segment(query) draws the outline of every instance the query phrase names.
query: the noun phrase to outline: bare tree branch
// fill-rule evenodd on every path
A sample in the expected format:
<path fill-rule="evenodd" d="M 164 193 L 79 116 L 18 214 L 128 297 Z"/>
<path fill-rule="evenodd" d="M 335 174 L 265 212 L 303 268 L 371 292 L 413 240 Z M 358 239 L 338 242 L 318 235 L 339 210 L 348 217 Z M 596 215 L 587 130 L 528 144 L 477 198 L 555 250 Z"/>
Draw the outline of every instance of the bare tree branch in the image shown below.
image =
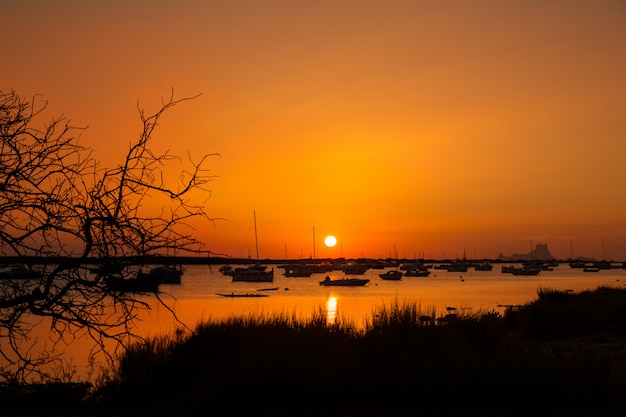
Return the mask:
<path fill-rule="evenodd" d="M 138 139 L 131 143 L 122 163 L 114 168 L 101 168 L 90 149 L 80 146 L 77 133 L 84 129 L 74 127 L 62 115 L 39 129 L 35 126 L 48 104 L 37 96 L 25 101 L 13 91 L 0 92 L 0 254 L 3 259 L 55 259 L 55 262 L 20 263 L 0 267 L 0 379 L 24 380 L 35 377 L 54 378 L 55 374 L 45 370 L 46 366 L 61 361 L 56 348 L 68 343 L 79 334 L 88 335 L 95 343 L 93 354 L 102 352 L 112 360 L 117 349 L 138 338 L 132 332 L 132 323 L 139 313 L 149 308 L 149 304 L 133 292 L 114 291 L 109 284 L 108 273 L 91 269 L 87 261 L 95 258 L 105 262 L 121 257 L 140 258 L 170 249 L 193 253 L 208 252 L 199 240 L 190 234 L 192 219 L 200 218 L 213 222 L 202 206 L 211 195 L 207 186 L 215 177 L 206 166 L 208 159 L 219 154 L 205 154 L 196 162 L 188 155 L 185 168 L 180 170 L 179 182 L 169 183 L 163 174 L 173 162 L 181 163 L 181 159 L 167 152 L 156 154 L 150 148 L 153 133 L 164 113 L 173 107 L 196 97 L 174 99 L 174 91 L 155 114 L 148 115 L 137 105 L 143 126 Z M 49 352 L 35 348 L 42 342 L 31 337 L 34 328 L 43 324 L 48 325 L 54 350 Z M 120 272 L 119 279 L 136 278 L 141 265 L 129 265 Z M 201 202 L 195 203 L 191 195 L 206 194 Z M 149 207 L 162 200 L 162 209 L 150 211 Z M 112 342 L 115 347 L 113 352 L 107 347 Z"/>

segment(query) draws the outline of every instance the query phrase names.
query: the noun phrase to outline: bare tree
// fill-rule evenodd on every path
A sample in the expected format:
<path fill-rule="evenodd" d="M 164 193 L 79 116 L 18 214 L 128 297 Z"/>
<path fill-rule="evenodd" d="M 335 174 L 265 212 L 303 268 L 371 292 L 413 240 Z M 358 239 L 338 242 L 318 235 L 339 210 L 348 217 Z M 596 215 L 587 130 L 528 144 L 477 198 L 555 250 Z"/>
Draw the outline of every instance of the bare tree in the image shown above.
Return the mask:
<path fill-rule="evenodd" d="M 38 342 L 31 334 L 35 326 L 48 325 L 52 344 L 64 344 L 78 333 L 91 337 L 95 342 L 91 355 L 104 351 L 111 360 L 114 354 L 105 346 L 121 347 L 133 339 L 132 322 L 138 312 L 150 306 L 134 292 L 111 291 L 106 273 L 94 273 L 89 262 L 95 259 L 103 261 L 125 257 L 140 258 L 161 253 L 169 249 L 192 252 L 203 252 L 202 243 L 192 236 L 191 219 L 201 218 L 211 221 L 202 206 L 211 194 L 206 185 L 213 179 L 206 167 L 207 159 L 214 154 L 207 154 L 195 161 L 190 155 L 183 168 L 177 167 L 180 181 L 171 184 L 164 174 L 172 162 L 181 163 L 180 159 L 169 152 L 154 154 L 149 147 L 154 130 L 165 111 L 182 102 L 193 98 L 174 99 L 173 92 L 156 113 L 148 115 L 138 106 L 143 128 L 137 140 L 132 143 L 122 163 L 115 168 L 101 168 L 90 149 L 80 146 L 77 134 L 83 129 L 74 127 L 62 116 L 54 119 L 42 128 L 36 127 L 47 105 L 39 96 L 25 101 L 14 92 L 0 92 L 0 258 L 4 263 L 0 268 L 0 379 L 22 381 L 34 378 L 51 379 L 55 377 L 49 365 L 61 363 L 61 356 L 52 349 L 44 351 L 36 347 Z M 123 269 L 124 279 L 137 275 L 137 265 Z M 165 202 L 160 211 L 149 210 L 159 198 Z M 192 197 L 204 196 L 197 204 Z"/>

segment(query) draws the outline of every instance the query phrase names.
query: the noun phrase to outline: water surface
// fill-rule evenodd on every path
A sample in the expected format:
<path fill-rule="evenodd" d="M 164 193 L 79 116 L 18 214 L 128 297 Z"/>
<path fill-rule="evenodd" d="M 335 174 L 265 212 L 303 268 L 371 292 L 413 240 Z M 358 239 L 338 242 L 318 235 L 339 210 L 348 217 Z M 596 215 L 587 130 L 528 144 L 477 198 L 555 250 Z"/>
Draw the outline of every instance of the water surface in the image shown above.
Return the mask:
<path fill-rule="evenodd" d="M 383 281 L 378 275 L 386 270 L 370 269 L 361 277 L 370 278 L 370 283 L 364 287 L 327 287 L 318 285 L 325 275 L 337 278 L 345 276 L 342 271 L 333 271 L 327 274 L 314 274 L 306 278 L 285 277 L 283 269 L 274 266 L 274 283 L 260 283 L 232 282 L 230 277 L 222 275 L 215 266 L 187 266 L 180 285 L 163 285 L 160 289 L 168 294 L 169 304 L 183 322 L 192 326 L 200 320 L 208 318 L 219 319 L 233 315 L 285 313 L 306 316 L 325 306 L 330 295 L 337 296 L 338 316 L 362 324 L 365 317 L 370 316 L 375 308 L 397 302 L 416 302 L 425 308 L 434 308 L 443 315 L 448 307 L 462 308 L 478 311 L 494 311 L 503 312 L 507 306 L 529 303 L 537 298 L 537 291 L 541 288 L 577 291 L 590 290 L 602 286 L 623 286 L 626 282 L 626 269 L 602 270 L 596 273 L 587 273 L 563 263 L 551 271 L 542 271 L 538 276 L 517 276 L 501 273 L 500 265 L 496 264 L 492 271 L 475 271 L 471 269 L 463 273 L 433 270 L 429 277 L 404 277 L 399 281 Z M 165 330 L 173 323 L 164 308 L 152 302 L 153 310 L 140 326 L 145 331 L 150 333 Z M 278 287 L 278 290 L 264 292 L 269 297 L 259 298 L 224 298 L 215 293 L 253 293 L 268 287 Z"/>
<path fill-rule="evenodd" d="M 463 273 L 432 269 L 430 277 L 404 277 L 399 281 L 383 281 L 378 275 L 386 270 L 370 269 L 361 277 L 370 278 L 370 283 L 364 287 L 326 287 L 318 284 L 327 275 L 336 278 L 345 277 L 342 271 L 333 271 L 327 274 L 315 274 L 306 278 L 284 277 L 284 269 L 274 267 L 274 283 L 232 282 L 231 278 L 218 272 L 219 266 L 195 265 L 186 266 L 181 284 L 161 285 L 162 297 L 180 322 L 175 320 L 171 312 L 152 297 L 142 296 L 150 304 L 151 310 L 142 313 L 134 324 L 135 333 L 148 337 L 172 332 L 183 324 L 190 328 L 204 320 L 220 320 L 233 316 L 284 314 L 305 318 L 320 310 L 325 311 L 330 297 L 334 297 L 331 303 L 339 320 L 348 320 L 361 327 L 377 308 L 398 303 L 417 303 L 426 313 L 435 310 L 438 317 L 446 315 L 451 307 L 461 314 L 465 312 L 504 312 L 507 306 L 523 305 L 536 299 L 538 290 L 542 288 L 576 292 L 595 289 L 601 286 L 623 287 L 626 283 L 626 269 L 611 269 L 589 274 L 563 263 L 551 271 L 542 271 L 538 276 L 517 276 L 501 273 L 501 265 L 495 264 L 492 271 L 475 271 L 471 269 Z M 91 345 L 88 338 L 80 338 L 63 347 L 78 375 L 87 377 L 89 370 L 87 358 Z M 223 298 L 216 293 L 253 293 L 269 287 L 278 287 L 275 291 L 262 291 L 269 296 L 261 298 Z M 41 337 L 48 333 L 43 325 Z"/>

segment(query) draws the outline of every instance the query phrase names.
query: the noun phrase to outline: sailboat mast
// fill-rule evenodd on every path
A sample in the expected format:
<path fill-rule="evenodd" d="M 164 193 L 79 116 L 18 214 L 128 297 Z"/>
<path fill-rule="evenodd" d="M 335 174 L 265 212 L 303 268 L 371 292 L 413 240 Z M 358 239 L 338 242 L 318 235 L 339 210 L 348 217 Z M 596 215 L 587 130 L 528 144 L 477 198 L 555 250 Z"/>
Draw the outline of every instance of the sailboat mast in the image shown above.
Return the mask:
<path fill-rule="evenodd" d="M 313 225 L 313 259 L 316 259 L 316 251 L 315 234 L 315 228 Z"/>
<path fill-rule="evenodd" d="M 253 211 L 254 223 L 255 239 L 256 253 L 256 257 L 257 261 L 259 259 L 258 244 L 258 238 L 256 220 L 256 213 L 257 212 Z"/>

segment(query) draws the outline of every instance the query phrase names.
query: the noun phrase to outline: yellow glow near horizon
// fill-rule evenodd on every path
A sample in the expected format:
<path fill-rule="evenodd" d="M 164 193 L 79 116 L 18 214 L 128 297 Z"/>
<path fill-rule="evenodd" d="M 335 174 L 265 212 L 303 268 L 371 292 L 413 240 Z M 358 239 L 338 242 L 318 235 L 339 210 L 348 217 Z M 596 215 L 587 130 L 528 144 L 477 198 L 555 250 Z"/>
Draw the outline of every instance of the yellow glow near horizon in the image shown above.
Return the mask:
<path fill-rule="evenodd" d="M 337 240 L 334 236 L 330 235 L 324 239 L 324 242 L 327 247 L 333 247 L 337 244 Z"/>

